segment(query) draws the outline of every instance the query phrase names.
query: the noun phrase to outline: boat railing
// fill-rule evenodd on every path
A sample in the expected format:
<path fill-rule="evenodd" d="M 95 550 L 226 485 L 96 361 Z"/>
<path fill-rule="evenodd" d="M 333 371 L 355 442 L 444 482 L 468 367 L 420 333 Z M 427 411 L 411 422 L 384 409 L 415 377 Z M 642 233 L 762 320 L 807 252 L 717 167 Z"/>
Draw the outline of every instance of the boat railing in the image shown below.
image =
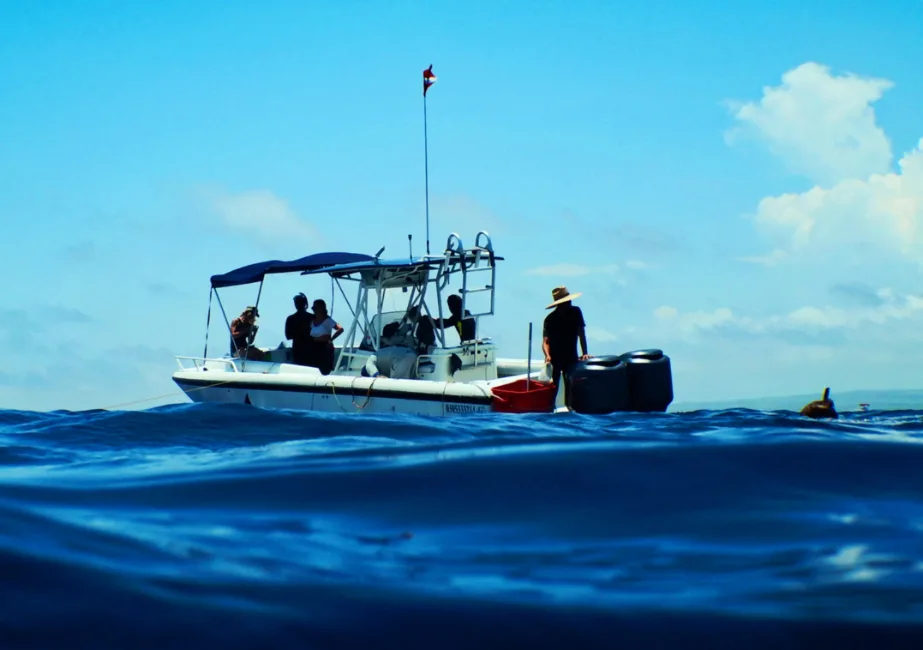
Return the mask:
<path fill-rule="evenodd" d="M 414 377 L 421 377 L 420 366 L 426 363 L 435 364 L 437 359 L 443 359 L 451 355 L 457 350 L 465 351 L 472 348 L 474 353 L 474 360 L 470 367 L 479 367 L 479 366 L 496 364 L 496 359 L 492 359 L 488 361 L 479 361 L 481 346 L 492 346 L 493 342 L 490 337 L 486 337 L 463 342 L 456 347 L 450 348 L 442 348 L 438 353 L 426 354 L 419 354 L 414 364 L 413 373 Z"/>
<path fill-rule="evenodd" d="M 235 363 L 239 359 L 227 358 L 210 358 L 186 356 L 176 356 L 175 358 L 180 370 L 187 370 L 194 369 L 198 371 L 206 370 L 206 365 L 210 363 L 219 363 L 230 367 L 231 371 L 236 372 L 242 372 Z M 188 363 L 184 365 L 183 361 L 191 362 L 192 368 Z"/>
<path fill-rule="evenodd" d="M 359 368 L 363 367 L 374 352 L 366 350 L 358 350 L 348 351 L 341 347 L 334 367 L 335 371 L 340 370 L 350 371 L 355 369 L 353 363 L 354 359 L 360 359 Z"/>
<path fill-rule="evenodd" d="M 493 315 L 495 310 L 496 264 L 492 241 L 486 231 L 479 231 L 476 236 L 474 247 L 466 250 L 460 237 L 454 233 L 449 236 L 446 244 L 445 259 L 441 277 L 437 279 L 440 290 L 448 284 L 449 276 L 460 271 L 462 278 L 460 292 L 463 302 L 462 310 L 468 310 L 475 319 L 481 316 Z M 469 295 L 484 292 L 490 292 L 489 308 L 481 310 L 470 310 L 467 299 Z M 489 278 L 482 285 L 470 284 L 473 276 L 479 273 L 490 273 Z"/>

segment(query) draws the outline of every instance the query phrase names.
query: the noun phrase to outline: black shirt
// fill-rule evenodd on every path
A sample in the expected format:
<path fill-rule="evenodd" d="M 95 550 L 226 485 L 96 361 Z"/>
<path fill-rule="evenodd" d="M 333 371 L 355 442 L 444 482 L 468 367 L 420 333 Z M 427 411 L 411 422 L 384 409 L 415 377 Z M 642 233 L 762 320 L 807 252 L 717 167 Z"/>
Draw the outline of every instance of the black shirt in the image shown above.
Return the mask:
<path fill-rule="evenodd" d="M 420 345 L 424 348 L 435 343 L 436 339 L 432 320 L 428 318 L 418 320 L 416 332 L 416 337 Z"/>
<path fill-rule="evenodd" d="M 450 327 L 454 327 L 458 333 L 462 342 L 474 340 L 476 337 L 476 321 L 471 315 L 470 311 L 466 309 L 464 318 L 460 318 L 460 315 L 452 313 L 442 321 L 442 327 L 446 328 Z"/>
<path fill-rule="evenodd" d="M 312 323 L 314 316 L 311 312 L 306 310 L 296 312 L 287 317 L 285 324 L 285 335 L 286 339 L 292 340 L 292 346 L 293 350 L 305 347 L 305 344 L 310 342 L 310 335 Z"/>
<path fill-rule="evenodd" d="M 545 317 L 543 328 L 543 336 L 549 339 L 550 356 L 554 364 L 564 364 L 576 362 L 579 358 L 577 350 L 578 336 L 581 328 L 585 327 L 585 323 L 581 308 L 572 305 L 569 307 L 557 308 Z"/>

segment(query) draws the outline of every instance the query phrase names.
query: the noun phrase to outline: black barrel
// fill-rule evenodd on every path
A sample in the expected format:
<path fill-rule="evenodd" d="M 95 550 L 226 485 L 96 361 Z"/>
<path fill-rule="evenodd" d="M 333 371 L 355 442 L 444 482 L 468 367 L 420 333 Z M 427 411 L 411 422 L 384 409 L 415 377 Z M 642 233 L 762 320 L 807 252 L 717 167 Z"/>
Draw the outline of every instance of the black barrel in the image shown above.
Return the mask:
<path fill-rule="evenodd" d="M 628 410 L 629 400 L 628 365 L 618 356 L 600 356 L 577 362 L 570 375 L 571 408 L 578 413 L 593 414 L 604 414 Z"/>
<path fill-rule="evenodd" d="M 629 389 L 629 410 L 637 412 L 665 412 L 674 398 L 670 359 L 659 349 L 647 349 L 623 353 L 620 357 L 626 365 Z"/>

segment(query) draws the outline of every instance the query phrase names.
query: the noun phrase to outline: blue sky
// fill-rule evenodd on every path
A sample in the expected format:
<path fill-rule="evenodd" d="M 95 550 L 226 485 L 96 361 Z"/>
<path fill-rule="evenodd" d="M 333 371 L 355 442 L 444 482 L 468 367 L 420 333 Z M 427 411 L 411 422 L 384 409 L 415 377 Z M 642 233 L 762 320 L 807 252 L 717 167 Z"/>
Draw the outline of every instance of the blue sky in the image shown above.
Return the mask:
<path fill-rule="evenodd" d="M 432 63 L 439 80 L 429 93 L 431 240 L 438 251 L 452 230 L 470 242 L 478 229 L 488 229 L 503 256 L 496 316 L 482 325 L 503 347 L 503 356 L 525 357 L 528 321 L 539 327 L 553 286 L 562 283 L 580 292 L 594 354 L 659 346 L 673 358 L 676 402 L 863 388 L 923 388 L 923 291 L 920 286 L 923 239 L 923 5 L 918 1 L 741 3 L 503 2 L 429 3 L 55 2 L 0 2 L 0 213 L 5 302 L 0 334 L 7 361 L 0 370 L 0 408 L 98 408 L 161 395 L 143 406 L 181 399 L 170 380 L 175 355 L 201 355 L 210 275 L 263 259 L 292 258 L 326 249 L 404 255 L 410 231 L 418 253 L 424 246 L 421 70 Z M 294 291 L 329 299 L 329 283 L 282 277 L 267 281 L 261 301 L 261 340 L 278 345 Z M 221 292 L 228 311 L 235 313 L 255 298 L 256 285 Z M 212 351 L 227 347 L 218 317 L 211 330 Z"/>

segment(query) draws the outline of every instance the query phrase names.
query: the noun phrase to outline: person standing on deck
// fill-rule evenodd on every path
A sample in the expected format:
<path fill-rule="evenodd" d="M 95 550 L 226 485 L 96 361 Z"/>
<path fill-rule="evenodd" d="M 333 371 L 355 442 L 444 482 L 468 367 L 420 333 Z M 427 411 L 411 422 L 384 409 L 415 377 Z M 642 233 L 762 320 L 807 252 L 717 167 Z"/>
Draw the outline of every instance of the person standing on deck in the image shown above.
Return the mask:
<path fill-rule="evenodd" d="M 292 360 L 295 365 L 309 365 L 310 359 L 311 329 L 314 316 L 311 312 L 307 311 L 308 301 L 304 293 L 299 293 L 292 298 L 297 312 L 288 316 L 285 323 L 285 338 L 292 341 Z"/>
<path fill-rule="evenodd" d="M 565 392 L 565 405 L 570 409 L 570 387 L 569 383 L 570 373 L 577 361 L 589 358 L 585 330 L 585 322 L 581 309 L 571 302 L 582 293 L 570 294 L 564 285 L 552 289 L 553 302 L 545 308 L 554 310 L 544 318 L 542 347 L 545 357 L 545 363 L 552 365 L 552 380 L 557 388 L 563 375 Z M 582 351 L 581 357 L 577 353 L 577 342 L 579 338 Z"/>
<path fill-rule="evenodd" d="M 327 375 L 332 371 L 334 363 L 334 350 L 333 341 L 344 332 L 344 328 L 328 315 L 325 300 L 318 299 L 313 302 L 314 317 L 311 323 L 312 355 L 313 359 L 311 365 L 318 367 L 322 374 Z"/>

